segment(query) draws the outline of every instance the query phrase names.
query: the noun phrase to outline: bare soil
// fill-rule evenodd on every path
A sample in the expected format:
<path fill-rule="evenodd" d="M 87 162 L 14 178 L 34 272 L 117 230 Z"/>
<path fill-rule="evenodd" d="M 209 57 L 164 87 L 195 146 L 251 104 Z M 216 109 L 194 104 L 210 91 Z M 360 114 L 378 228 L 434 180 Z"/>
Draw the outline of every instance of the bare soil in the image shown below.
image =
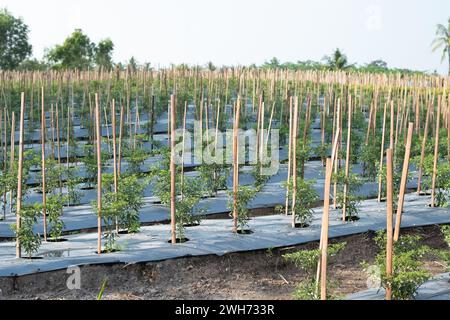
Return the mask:
<path fill-rule="evenodd" d="M 298 283 L 304 279 L 304 275 L 293 264 L 285 262 L 281 255 L 289 252 L 317 248 L 319 243 L 311 243 L 287 248 L 263 251 L 229 254 L 221 257 L 217 256 L 192 257 L 144 264 L 87 266 L 81 268 L 81 290 L 68 290 L 66 283 L 70 275 L 63 270 L 18 277 L 0 278 L 0 299 L 96 299 L 104 280 L 107 279 L 103 299 L 254 299 L 283 300 L 292 299 L 292 293 Z M 345 241 L 347 244 L 344 250 L 336 256 L 330 259 L 329 270 L 329 278 L 338 283 L 334 293 L 341 296 L 367 289 L 367 276 L 361 265 L 361 261 L 372 263 L 379 249 L 374 242 L 374 232 L 334 239 L 332 243 Z M 403 230 L 402 234 L 417 234 L 423 237 L 423 243 L 435 249 L 450 250 L 445 242 L 438 226 Z M 433 275 L 445 272 L 444 262 L 430 259 L 425 262 L 426 267 Z"/>

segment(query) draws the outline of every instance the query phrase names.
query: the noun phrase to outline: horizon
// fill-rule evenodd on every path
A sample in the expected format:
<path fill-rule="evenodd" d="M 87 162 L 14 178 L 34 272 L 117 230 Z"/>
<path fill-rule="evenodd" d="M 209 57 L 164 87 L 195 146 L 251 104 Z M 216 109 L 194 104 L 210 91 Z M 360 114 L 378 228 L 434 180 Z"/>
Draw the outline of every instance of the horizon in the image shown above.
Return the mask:
<path fill-rule="evenodd" d="M 150 62 L 153 67 L 163 67 L 172 64 L 206 65 L 210 60 L 215 66 L 261 64 L 275 57 L 282 63 L 312 60 L 320 62 L 325 55 L 330 55 L 334 49 L 339 48 L 347 55 L 349 62 L 361 66 L 379 59 L 387 62 L 389 68 L 407 69 L 447 75 L 448 61 L 441 62 L 441 52 L 431 52 L 431 46 L 438 23 L 446 24 L 450 10 L 450 1 L 434 0 L 428 2 L 399 0 L 392 3 L 386 0 L 344 0 L 340 2 L 324 0 L 314 2 L 285 0 L 275 2 L 269 0 L 240 2 L 236 0 L 211 2 L 204 0 L 181 1 L 177 0 L 162 1 L 156 0 L 148 2 L 130 1 L 140 7 L 124 6 L 118 0 L 89 2 L 84 0 L 69 4 L 54 0 L 31 2 L 24 0 L 4 0 L 2 6 L 14 15 L 23 19 L 30 29 L 29 39 L 33 47 L 32 57 L 42 59 L 46 49 L 61 43 L 78 27 L 95 42 L 109 37 L 115 45 L 113 59 L 116 63 L 128 61 L 133 55 L 139 63 Z"/>

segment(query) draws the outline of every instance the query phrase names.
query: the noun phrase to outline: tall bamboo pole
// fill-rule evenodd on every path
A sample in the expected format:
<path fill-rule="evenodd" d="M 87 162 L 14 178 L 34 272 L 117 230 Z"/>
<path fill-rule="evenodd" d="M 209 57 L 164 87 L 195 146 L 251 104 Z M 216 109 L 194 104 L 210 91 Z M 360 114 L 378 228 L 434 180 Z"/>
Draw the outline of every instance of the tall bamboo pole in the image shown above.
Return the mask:
<path fill-rule="evenodd" d="M 41 87 L 41 163 L 42 185 L 42 211 L 43 219 L 44 237 L 44 241 L 47 241 L 47 224 L 46 203 L 46 168 L 45 161 L 46 157 L 45 150 L 45 144 L 46 122 L 45 114 L 44 93 L 44 89 L 45 88 Z"/>
<path fill-rule="evenodd" d="M 181 199 L 183 199 L 183 195 L 184 177 L 184 166 L 185 146 L 185 140 L 186 124 L 186 120 L 188 103 L 186 100 L 184 106 L 183 125 L 182 141 L 181 164 L 180 189 L 181 195 Z M 216 137 L 216 144 L 217 142 L 217 135 Z"/>
<path fill-rule="evenodd" d="M 383 167 L 384 151 L 385 139 L 386 119 L 387 103 L 385 103 L 384 107 L 383 118 L 382 135 L 382 139 L 380 155 L 379 177 L 378 178 L 378 202 L 381 202 L 382 184 L 382 175 Z"/>
<path fill-rule="evenodd" d="M 292 135 L 293 113 L 293 98 L 291 95 L 290 99 L 289 110 L 289 133 L 288 154 L 288 163 L 287 182 L 287 186 L 291 185 L 290 184 L 291 175 L 292 159 Z M 285 204 L 285 214 L 288 215 L 289 211 L 289 188 L 286 189 Z"/>
<path fill-rule="evenodd" d="M 21 228 L 21 219 L 22 197 L 22 183 L 23 165 L 24 133 L 24 123 L 25 101 L 25 95 L 23 91 L 21 94 L 20 125 L 19 130 L 19 149 L 18 158 L 18 177 L 16 209 L 16 229 L 18 232 Z M 19 237 L 16 237 L 16 258 L 21 258 L 21 245 Z"/>
<path fill-rule="evenodd" d="M 399 237 L 403 209 L 405 192 L 406 192 L 406 187 L 408 176 L 410 155 L 412 139 L 414 123 L 410 122 L 408 128 L 407 140 L 405 150 L 405 155 L 402 173 L 400 188 L 398 203 L 396 218 L 395 232 L 394 235 L 394 241 L 398 241 Z"/>
<path fill-rule="evenodd" d="M 386 274 L 389 278 L 392 274 L 393 244 L 393 150 L 389 149 L 385 151 L 387 156 L 386 163 L 386 171 L 387 179 L 386 183 L 387 205 L 387 234 L 386 257 Z M 389 284 L 386 289 L 386 300 L 391 300 L 392 294 L 392 289 Z"/>
<path fill-rule="evenodd" d="M 431 111 L 431 106 L 432 105 L 428 104 L 427 112 L 426 116 L 424 132 L 423 133 L 423 137 L 421 149 L 420 164 L 419 164 L 417 193 L 419 196 L 421 192 L 421 185 L 423 173 L 423 168 L 425 156 L 425 151 L 428 134 L 429 128 L 429 119 Z"/>
<path fill-rule="evenodd" d="M 296 204 L 297 192 L 297 160 L 296 156 L 297 152 L 297 147 L 298 125 L 298 99 L 297 95 L 294 99 L 294 116 L 293 120 L 292 147 L 292 155 L 291 155 L 293 163 L 292 166 L 292 206 L 291 210 L 292 214 L 292 228 L 295 228 L 296 220 L 295 208 Z"/>
<path fill-rule="evenodd" d="M 101 152 L 101 146 L 100 113 L 100 109 L 98 95 L 96 92 L 95 97 L 95 119 L 96 127 L 97 149 L 97 208 L 97 213 L 98 217 L 97 224 L 97 237 L 98 235 L 97 244 L 97 253 L 100 255 L 102 252 L 102 243 L 101 239 L 102 235 L 102 175 Z"/>
<path fill-rule="evenodd" d="M 439 154 L 439 138 L 440 124 L 441 104 L 442 98 L 443 97 L 439 96 L 438 101 L 438 107 L 436 117 L 435 145 L 434 154 L 433 172 L 432 179 L 431 201 L 431 207 L 435 207 L 436 189 L 436 185 L 437 169 Z"/>
<path fill-rule="evenodd" d="M 10 148 L 10 163 L 9 165 L 10 171 L 14 171 L 15 151 L 15 114 L 16 113 L 12 112 L 11 119 L 11 134 L 10 141 L 11 139 Z M 11 191 L 9 197 L 9 201 L 10 213 L 12 213 L 12 207 L 13 191 Z"/>
<path fill-rule="evenodd" d="M 332 166 L 332 161 L 329 157 L 326 162 L 326 172 L 324 194 L 324 204 L 322 222 L 321 241 L 322 239 L 321 258 L 321 300 L 327 300 L 327 272 L 328 238 L 329 214 L 329 206 L 330 202 L 329 200 L 330 194 L 331 180 L 333 167 Z"/>
<path fill-rule="evenodd" d="M 171 180 L 170 192 L 171 194 L 170 199 L 171 221 L 171 240 L 172 244 L 176 244 L 177 239 L 176 238 L 176 178 L 175 155 L 175 137 L 176 139 L 175 133 L 176 129 L 175 98 L 174 94 L 171 95 L 170 116 L 170 129 L 171 127 L 170 133 L 171 137 L 170 142 L 171 149 L 170 164 L 170 174 Z"/>
<path fill-rule="evenodd" d="M 336 157 L 336 153 L 338 148 L 338 142 L 340 134 L 339 130 L 338 130 L 335 135 L 335 136 L 332 148 L 331 157 L 330 167 L 333 168 L 334 162 Z M 321 263 L 321 259 L 320 257 L 317 265 L 316 282 L 316 296 L 318 296 L 320 276 L 322 269 Z M 324 235 L 322 230 L 319 246 L 319 250 L 322 250 L 323 246 L 323 239 Z M 328 210 L 329 213 L 329 207 L 330 199 L 329 201 L 330 193 L 328 190 L 327 204 Z M 326 170 L 325 175 L 327 175 L 328 170 L 326 167 Z M 329 190 L 331 186 L 331 178 L 330 180 L 330 185 L 328 189 Z M 324 189 L 324 196 L 326 195 Z M 325 206 L 325 199 L 324 201 L 324 208 Z"/>
<path fill-rule="evenodd" d="M 348 190 L 349 186 L 348 185 L 348 180 L 350 168 L 350 155 L 351 145 L 352 111 L 352 100 L 351 95 L 349 95 L 348 108 L 348 125 L 347 136 L 346 157 L 345 173 L 344 192 L 344 198 L 342 212 L 342 219 L 345 223 L 346 219 L 347 204 Z"/>
<path fill-rule="evenodd" d="M 233 132 L 233 232 L 236 233 L 238 232 L 238 221 L 237 202 L 238 192 L 239 170 L 238 144 L 239 143 L 238 136 L 239 125 L 240 117 L 240 99 L 238 96 L 238 100 L 236 103 L 235 114 L 235 118 Z"/>
<path fill-rule="evenodd" d="M 124 121 L 124 108 L 123 104 L 121 104 L 120 113 L 119 136 L 118 152 L 117 167 L 117 173 L 120 178 L 121 172 L 122 150 L 123 135 Z"/>
<path fill-rule="evenodd" d="M 116 116 L 115 99 L 112 99 L 111 106 L 111 121 L 112 137 L 113 159 L 113 170 L 114 188 L 114 192 L 117 198 L 118 190 L 118 184 L 117 163 L 117 158 L 116 137 Z M 119 225 L 117 216 L 115 220 L 116 227 L 116 231 L 118 234 L 119 230 Z M 105 111 L 105 115 L 106 117 L 106 113 Z"/>

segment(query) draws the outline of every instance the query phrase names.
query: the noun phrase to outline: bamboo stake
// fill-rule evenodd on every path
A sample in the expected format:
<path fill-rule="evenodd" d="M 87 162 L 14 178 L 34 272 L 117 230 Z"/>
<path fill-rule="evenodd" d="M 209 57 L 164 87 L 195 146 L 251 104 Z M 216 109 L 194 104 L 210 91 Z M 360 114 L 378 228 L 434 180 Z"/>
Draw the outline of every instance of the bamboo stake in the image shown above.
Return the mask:
<path fill-rule="evenodd" d="M 408 127 L 408 132 L 406 145 L 405 150 L 405 155 L 402 174 L 400 188 L 396 218 L 396 221 L 394 237 L 394 242 L 398 241 L 400 231 L 402 215 L 404 200 L 409 169 L 409 164 L 411 147 L 413 131 L 414 124 L 411 122 Z"/>
<path fill-rule="evenodd" d="M 291 95 L 290 99 L 289 112 L 289 131 L 288 162 L 287 187 L 290 183 L 291 172 L 292 162 L 292 136 L 293 116 L 293 98 Z M 289 209 L 289 188 L 286 189 L 285 204 L 285 214 L 288 215 Z"/>
<path fill-rule="evenodd" d="M 24 132 L 24 123 L 25 101 L 25 95 L 23 91 L 21 94 L 21 103 L 19 135 L 18 171 L 18 181 L 17 192 L 16 215 L 16 229 L 18 232 L 21 228 L 21 219 L 22 197 L 22 184 L 23 164 Z M 19 237 L 16 237 L 16 258 L 21 258 L 21 245 Z"/>
<path fill-rule="evenodd" d="M 117 159 L 116 138 L 116 116 L 115 99 L 112 99 L 111 106 L 111 121 L 112 137 L 113 159 L 113 170 L 114 188 L 114 192 L 117 198 L 118 190 L 118 184 L 117 163 Z M 116 233 L 119 233 L 119 226 L 118 219 L 117 216 L 115 220 L 116 228 Z M 105 115 L 106 117 L 106 113 L 105 111 Z"/>
<path fill-rule="evenodd" d="M 439 138 L 440 124 L 441 104 L 442 98 L 441 95 L 438 99 L 438 107 L 436 117 L 435 145 L 434 154 L 433 172 L 432 181 L 431 202 L 431 208 L 435 207 L 436 189 L 436 185 L 437 169 L 439 154 Z"/>
<path fill-rule="evenodd" d="M 382 176 L 381 174 L 383 170 L 384 149 L 385 141 L 386 118 L 387 104 L 387 103 L 385 103 L 384 107 L 383 118 L 382 135 L 382 139 L 380 155 L 380 161 L 379 172 L 380 174 L 378 178 L 378 202 L 381 202 L 382 184 Z"/>
<path fill-rule="evenodd" d="M 176 126 L 175 103 L 175 97 L 172 93 L 171 97 L 170 114 L 171 121 L 170 122 L 171 130 L 170 132 L 171 136 L 170 143 L 171 147 L 170 168 L 171 183 L 170 190 L 171 195 L 170 199 L 171 221 L 171 240 L 172 244 L 176 244 L 177 239 L 176 238 L 176 193 L 175 195 L 176 189 L 176 178 L 175 155 L 175 134 Z"/>
<path fill-rule="evenodd" d="M 393 245 L 393 149 L 389 149 L 385 151 L 387 156 L 386 163 L 386 169 L 387 179 L 386 183 L 387 204 L 387 234 L 386 257 L 386 274 L 388 278 L 392 275 Z M 392 294 L 392 289 L 389 284 L 386 289 L 386 300 L 391 300 Z"/>
<path fill-rule="evenodd" d="M 297 192 L 296 187 L 297 189 L 297 160 L 296 156 L 297 148 L 298 124 L 298 97 L 294 97 L 294 115 L 293 122 L 292 145 L 292 158 L 293 162 L 292 167 L 292 206 L 291 210 L 292 214 L 292 228 L 295 228 L 296 216 L 295 211 Z"/>
<path fill-rule="evenodd" d="M 333 168 L 335 159 L 336 159 L 336 155 L 340 133 L 338 129 L 335 135 L 335 136 L 332 148 L 331 157 L 331 161 L 330 165 L 332 169 Z M 317 264 L 316 283 L 316 296 L 318 296 L 319 284 L 321 269 L 321 261 L 319 257 L 318 266 Z M 319 250 L 322 250 L 323 246 L 323 232 L 320 239 Z M 329 190 L 328 193 L 328 209 L 329 207 L 329 202 L 330 204 L 329 197 Z M 326 170 L 325 175 L 327 175 L 327 167 Z M 330 182 L 330 188 L 331 186 L 331 180 Z M 324 207 L 325 205 L 325 200 L 324 202 Z"/>
<path fill-rule="evenodd" d="M 324 203 L 322 223 L 321 238 L 322 242 L 321 255 L 321 300 L 327 300 L 327 265 L 328 237 L 329 215 L 329 202 L 331 182 L 332 172 L 333 168 L 332 165 L 332 161 L 329 157 L 326 162 L 326 173 L 324 193 Z"/>
<path fill-rule="evenodd" d="M 96 127 L 97 149 L 97 213 L 98 217 L 97 236 L 98 236 L 97 243 L 97 254 L 102 254 L 102 240 L 101 242 L 102 234 L 102 175 L 101 152 L 101 141 L 100 118 L 100 109 L 98 95 L 96 92 L 95 97 L 95 117 Z"/>
<path fill-rule="evenodd" d="M 339 152 L 341 141 L 341 136 L 342 132 L 341 123 L 340 118 L 341 120 L 341 101 L 338 97 L 337 110 L 336 122 L 337 132 L 339 133 L 338 137 L 339 141 L 336 151 L 337 149 L 336 156 L 335 154 L 336 159 L 333 159 L 334 167 L 334 173 L 336 174 L 338 173 L 339 161 Z M 333 207 L 336 211 L 337 207 L 337 181 L 334 182 L 333 191 Z"/>
<path fill-rule="evenodd" d="M 42 184 L 42 212 L 43 218 L 44 240 L 46 243 L 47 239 L 47 227 L 46 206 L 46 169 L 45 160 L 46 156 L 45 151 L 45 139 L 46 123 L 45 114 L 44 93 L 44 89 L 45 88 L 41 87 L 41 162 Z"/>
<path fill-rule="evenodd" d="M 120 115 L 119 135 L 118 153 L 117 166 L 117 173 L 120 178 L 121 172 L 122 150 L 123 133 L 124 123 L 124 108 L 123 104 L 121 104 Z"/>
<path fill-rule="evenodd" d="M 417 194 L 420 195 L 421 191 L 421 186 L 423 171 L 423 167 L 425 155 L 425 151 L 427 139 L 429 128 L 429 119 L 431 111 L 431 106 L 429 103 L 427 110 L 426 118 L 425 123 L 424 134 L 422 142 L 421 151 L 420 162 L 418 174 L 418 179 Z"/>
<path fill-rule="evenodd" d="M 180 188 L 181 194 L 181 199 L 183 199 L 183 195 L 184 177 L 184 164 L 185 144 L 185 139 L 186 123 L 186 119 L 188 102 L 186 101 L 185 100 L 184 110 L 183 121 L 183 125 L 182 144 L 182 150 L 181 157 L 182 161 L 181 166 Z"/>
<path fill-rule="evenodd" d="M 238 144 L 239 143 L 238 139 L 238 135 L 240 115 L 240 100 L 238 96 L 238 100 L 236 104 L 235 117 L 233 132 L 233 232 L 236 233 L 238 232 L 238 219 L 237 204 L 239 172 Z"/>
<path fill-rule="evenodd" d="M 344 198 L 342 212 L 343 214 L 342 219 L 345 223 L 346 219 L 347 204 L 348 190 L 348 181 L 350 166 L 350 159 L 351 139 L 352 117 L 352 100 L 351 95 L 349 95 L 348 108 L 348 125 L 347 136 L 346 157 L 345 173 L 344 194 Z"/>
<path fill-rule="evenodd" d="M 11 119 L 11 136 L 10 155 L 10 171 L 14 171 L 15 151 L 15 114 L 16 113 L 12 112 Z M 12 213 L 12 207 L 13 191 L 11 191 L 10 194 L 9 201 L 10 213 Z"/>

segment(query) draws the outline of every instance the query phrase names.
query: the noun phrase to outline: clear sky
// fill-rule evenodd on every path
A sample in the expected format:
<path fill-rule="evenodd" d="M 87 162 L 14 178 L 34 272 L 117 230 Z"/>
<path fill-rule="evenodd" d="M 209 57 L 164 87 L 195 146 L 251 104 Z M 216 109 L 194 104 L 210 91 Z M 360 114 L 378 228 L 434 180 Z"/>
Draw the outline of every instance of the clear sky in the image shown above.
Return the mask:
<path fill-rule="evenodd" d="M 61 42 L 76 28 L 80 28 L 96 42 L 109 36 L 115 44 L 114 61 L 125 61 L 134 55 L 139 62 L 149 62 L 153 65 L 175 63 L 205 64 L 208 60 L 218 65 L 261 63 L 275 56 L 282 61 L 319 60 L 337 47 L 341 48 L 352 62 L 365 63 L 382 57 L 390 66 L 447 73 L 448 62 L 440 63 L 441 53 L 430 53 L 437 23 L 445 24 L 450 16 L 450 0 L 444 0 L 74 0 L 70 1 L 56 0 L 0 0 L 0 7 L 5 7 L 15 15 L 22 17 L 31 29 L 30 37 L 36 57 L 41 58 L 45 49 Z"/>

